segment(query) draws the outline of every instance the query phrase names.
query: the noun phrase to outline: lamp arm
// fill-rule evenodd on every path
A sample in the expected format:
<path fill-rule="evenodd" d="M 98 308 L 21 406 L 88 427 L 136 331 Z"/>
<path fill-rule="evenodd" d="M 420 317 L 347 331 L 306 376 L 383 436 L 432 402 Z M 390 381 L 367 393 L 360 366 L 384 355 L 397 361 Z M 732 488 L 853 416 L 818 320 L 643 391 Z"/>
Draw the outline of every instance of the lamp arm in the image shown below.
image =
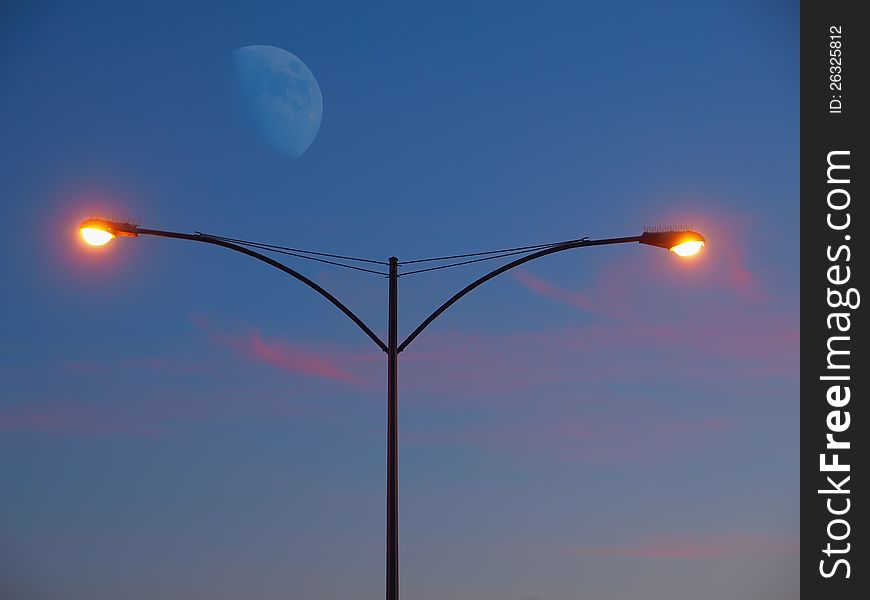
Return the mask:
<path fill-rule="evenodd" d="M 402 352 L 421 332 L 439 316 L 460 299 L 470 292 L 486 282 L 507 271 L 531 261 L 548 255 L 567 250 L 584 247 L 624 243 L 640 242 L 642 236 L 633 236 L 631 237 L 612 238 L 596 240 L 581 239 L 550 247 L 519 258 L 496 269 L 486 274 L 469 284 L 446 301 L 424 320 L 398 347 L 398 352 Z"/>
<path fill-rule="evenodd" d="M 273 267 L 278 269 L 300 281 L 315 291 L 344 313 L 350 319 L 385 353 L 388 349 L 386 345 L 362 320 L 345 305 L 315 282 L 291 268 L 269 257 L 242 246 L 205 235 L 199 234 L 190 234 L 157 230 L 138 228 L 134 231 L 140 235 L 147 235 L 201 242 L 219 246 L 236 251 L 266 263 Z"/>

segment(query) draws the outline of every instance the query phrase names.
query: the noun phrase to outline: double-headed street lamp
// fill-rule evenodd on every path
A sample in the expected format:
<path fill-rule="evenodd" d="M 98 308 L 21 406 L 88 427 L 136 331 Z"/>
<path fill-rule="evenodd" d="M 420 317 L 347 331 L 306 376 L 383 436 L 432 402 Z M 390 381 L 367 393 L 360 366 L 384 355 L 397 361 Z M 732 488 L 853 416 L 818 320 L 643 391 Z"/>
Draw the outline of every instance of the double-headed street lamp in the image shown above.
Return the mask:
<path fill-rule="evenodd" d="M 143 235 L 197 241 L 227 248 L 260 260 L 292 276 L 317 292 L 349 317 L 388 356 L 388 411 L 386 533 L 386 600 L 398 600 L 398 454 L 397 423 L 397 357 L 430 323 L 461 298 L 476 288 L 504 272 L 538 258 L 566 250 L 594 246 L 629 243 L 639 243 L 666 249 L 681 257 L 695 255 L 705 244 L 705 238 L 698 233 L 687 229 L 663 228 L 644 231 L 643 235 L 595 240 L 587 238 L 488 252 L 483 252 L 400 263 L 396 257 L 390 257 L 387 263 L 300 250 L 199 233 L 191 234 L 141 228 L 136 224 L 98 219 L 88 219 L 79 226 L 83 240 L 93 246 L 103 246 L 116 237 L 136 237 Z M 315 282 L 291 268 L 251 248 L 308 258 L 342 266 L 351 266 L 325 258 L 367 262 L 386 266 L 389 281 L 388 296 L 388 337 L 385 344 L 355 313 Z M 455 294 L 434 311 L 411 333 L 399 344 L 397 329 L 397 284 L 400 276 L 451 266 L 516 255 L 520 256 L 480 277 Z M 460 261 L 450 264 L 399 273 L 399 267 L 413 263 L 446 260 Z M 380 272 L 366 267 L 355 266 L 351 268 L 376 273 Z"/>

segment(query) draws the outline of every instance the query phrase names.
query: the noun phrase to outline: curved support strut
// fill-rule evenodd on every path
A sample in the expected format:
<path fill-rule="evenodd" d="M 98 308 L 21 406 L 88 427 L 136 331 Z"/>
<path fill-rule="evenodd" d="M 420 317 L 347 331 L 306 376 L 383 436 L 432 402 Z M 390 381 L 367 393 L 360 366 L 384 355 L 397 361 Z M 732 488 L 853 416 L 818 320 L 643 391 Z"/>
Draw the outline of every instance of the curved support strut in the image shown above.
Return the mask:
<path fill-rule="evenodd" d="M 477 279 L 455 294 L 439 307 L 416 328 L 398 347 L 398 352 L 402 352 L 425 328 L 457 301 L 476 288 L 504 272 L 538 258 L 562 251 L 581 247 L 624 243 L 639 242 L 642 236 L 633 236 L 631 237 L 613 238 L 598 240 L 583 239 L 569 242 L 544 249 L 522 257 L 504 265 Z"/>
<path fill-rule="evenodd" d="M 315 282 L 289 267 L 271 258 L 247 248 L 202 234 L 187 234 L 174 232 L 137 228 L 136 230 L 139 235 L 149 235 L 161 237 L 180 239 L 202 242 L 219 246 L 239 252 L 264 262 L 288 274 L 311 288 L 326 299 L 340 310 L 348 317 L 384 352 L 388 351 L 387 345 L 355 314 L 345 305 Z"/>

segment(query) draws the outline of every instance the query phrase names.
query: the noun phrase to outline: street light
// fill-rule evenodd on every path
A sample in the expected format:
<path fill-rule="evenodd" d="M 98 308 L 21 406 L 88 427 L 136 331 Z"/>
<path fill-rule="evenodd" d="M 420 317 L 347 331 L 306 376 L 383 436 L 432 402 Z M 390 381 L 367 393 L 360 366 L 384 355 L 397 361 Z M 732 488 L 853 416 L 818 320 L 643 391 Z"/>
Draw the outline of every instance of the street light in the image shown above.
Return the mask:
<path fill-rule="evenodd" d="M 702 247 L 706 244 L 705 238 L 699 233 L 686 229 L 661 228 L 663 229 L 645 231 L 640 238 L 640 243 L 651 245 L 667 249 L 682 257 L 691 256 L 698 253 Z"/>
<path fill-rule="evenodd" d="M 103 246 L 109 242 L 117 236 L 133 237 L 137 236 L 135 225 L 128 223 L 114 222 L 98 219 L 88 219 L 81 223 L 80 228 L 80 234 L 86 243 L 93 246 Z"/>
<path fill-rule="evenodd" d="M 643 235 L 593 240 L 586 237 L 562 242 L 419 260 L 401 263 L 393 256 L 386 262 L 308 251 L 200 233 L 191 234 L 142 228 L 135 224 L 90 218 L 80 225 L 81 236 L 89 244 L 102 247 L 117 236 L 134 237 L 145 235 L 195 241 L 219 246 L 242 253 L 273 266 L 305 284 L 338 308 L 349 318 L 388 356 L 388 403 L 386 530 L 386 600 L 398 600 L 398 435 L 397 378 L 398 356 L 425 328 L 457 301 L 476 288 L 502 273 L 535 259 L 562 251 L 578 248 L 636 242 L 666 249 L 682 257 L 694 255 L 707 243 L 701 234 L 686 228 L 661 228 L 644 230 Z M 388 276 L 388 336 L 386 344 L 350 309 L 315 282 L 291 268 L 261 253 L 256 250 L 276 252 Z M 398 277 L 459 265 L 517 255 L 521 256 L 480 277 L 452 296 L 434 311 L 399 344 L 397 331 Z M 388 267 L 387 273 L 366 267 L 348 265 L 336 260 L 357 261 Z M 456 261 L 447 265 L 419 267 L 400 273 L 398 268 L 414 264 L 450 261 Z"/>

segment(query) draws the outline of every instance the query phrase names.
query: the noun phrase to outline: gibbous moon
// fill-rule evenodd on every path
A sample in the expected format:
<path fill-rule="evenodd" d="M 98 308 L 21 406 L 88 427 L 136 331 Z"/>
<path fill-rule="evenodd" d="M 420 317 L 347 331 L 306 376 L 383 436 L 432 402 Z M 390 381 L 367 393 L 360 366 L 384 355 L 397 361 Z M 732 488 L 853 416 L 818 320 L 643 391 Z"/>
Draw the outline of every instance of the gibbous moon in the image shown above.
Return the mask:
<path fill-rule="evenodd" d="M 322 118 L 322 96 L 320 88 L 312 72 L 297 56 L 285 50 L 273 46 L 253 45 L 240 48 L 233 52 L 233 61 L 244 107 L 254 125 L 266 140 L 286 154 L 295 158 L 304 153 L 314 140 L 319 130 Z"/>

